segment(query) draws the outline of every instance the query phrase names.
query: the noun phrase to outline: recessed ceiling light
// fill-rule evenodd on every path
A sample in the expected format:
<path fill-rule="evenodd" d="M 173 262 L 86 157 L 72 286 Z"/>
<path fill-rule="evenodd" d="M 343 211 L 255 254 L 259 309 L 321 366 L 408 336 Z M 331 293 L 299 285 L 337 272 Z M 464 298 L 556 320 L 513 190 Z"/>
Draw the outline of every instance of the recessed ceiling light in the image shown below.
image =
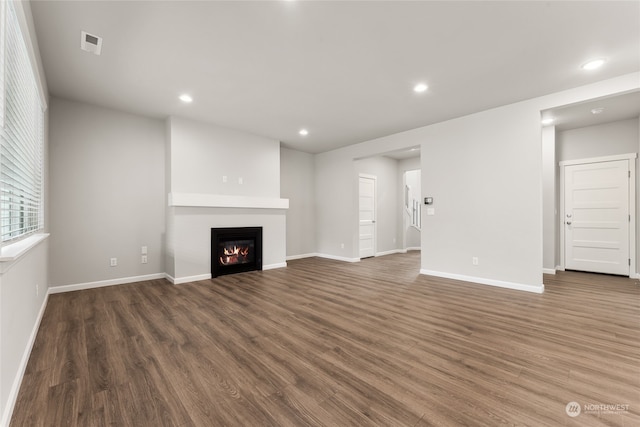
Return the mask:
<path fill-rule="evenodd" d="M 307 129 L 301 129 L 299 132 L 299 134 L 303 136 L 307 136 L 309 132 L 308 131 Z"/>
<path fill-rule="evenodd" d="M 414 92 L 419 93 L 425 92 L 428 88 L 428 86 L 424 83 L 418 83 L 413 87 Z"/>
<path fill-rule="evenodd" d="M 541 121 L 542 124 L 546 126 L 547 125 L 549 125 L 553 123 L 555 119 L 553 118 L 546 118 Z"/>
<path fill-rule="evenodd" d="M 604 109 L 603 107 L 599 107 L 591 110 L 591 113 L 595 115 L 600 114 L 604 111 Z"/>
<path fill-rule="evenodd" d="M 606 59 L 604 58 L 597 58 L 599 59 L 594 59 L 587 62 L 580 67 L 584 70 L 594 70 L 598 68 L 599 68 L 606 63 Z"/>
<path fill-rule="evenodd" d="M 194 100 L 193 99 L 190 95 L 186 94 L 183 94 L 179 96 L 179 98 L 182 102 L 186 103 L 190 103 Z"/>

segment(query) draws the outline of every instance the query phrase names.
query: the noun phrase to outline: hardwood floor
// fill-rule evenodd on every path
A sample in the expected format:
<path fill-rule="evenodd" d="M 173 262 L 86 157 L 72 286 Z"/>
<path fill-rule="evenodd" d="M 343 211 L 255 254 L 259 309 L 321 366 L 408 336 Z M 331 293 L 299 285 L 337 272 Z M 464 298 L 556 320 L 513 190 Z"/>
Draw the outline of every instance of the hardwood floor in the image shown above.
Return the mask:
<path fill-rule="evenodd" d="M 637 280 L 569 272 L 545 277 L 546 293 L 539 295 L 419 275 L 419 252 L 368 259 L 354 265 L 316 258 L 291 261 L 286 269 L 241 274 L 174 286 L 162 280 L 51 295 L 38 333 L 10 426 L 459 426 L 529 425 L 534 426 L 640 426 L 640 287 Z M 564 407 L 573 400 L 581 405 L 582 414 L 569 418 Z M 614 415 L 594 405 L 629 405 Z"/>

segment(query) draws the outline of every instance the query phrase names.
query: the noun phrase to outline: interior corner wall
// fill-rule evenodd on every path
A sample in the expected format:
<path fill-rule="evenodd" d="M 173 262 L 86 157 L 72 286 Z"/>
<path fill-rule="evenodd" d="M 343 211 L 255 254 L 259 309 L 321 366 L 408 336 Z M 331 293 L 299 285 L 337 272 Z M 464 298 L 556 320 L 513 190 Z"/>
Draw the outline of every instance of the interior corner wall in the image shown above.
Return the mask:
<path fill-rule="evenodd" d="M 399 202 L 398 161 L 387 157 L 379 156 L 354 161 L 354 169 L 356 174 L 354 180 L 358 179 L 359 174 L 366 174 L 376 176 L 376 218 L 375 227 L 376 231 L 375 246 L 376 256 L 387 254 L 395 251 L 401 246 L 399 239 L 401 236 L 398 226 L 398 220 L 402 206 Z"/>
<path fill-rule="evenodd" d="M 296 150 L 280 148 L 281 184 L 281 197 L 289 199 L 289 208 L 286 214 L 286 257 L 302 256 L 316 253 L 315 188 L 315 164 L 314 155 Z"/>
<path fill-rule="evenodd" d="M 165 127 L 162 121 L 78 102 L 52 97 L 50 105 L 50 231 L 50 248 L 51 286 L 76 285 L 104 281 L 132 278 L 165 273 L 162 235 L 165 231 Z M 141 246 L 148 247 L 148 264 L 141 264 Z M 117 266 L 110 267 L 110 258 L 117 258 Z"/>

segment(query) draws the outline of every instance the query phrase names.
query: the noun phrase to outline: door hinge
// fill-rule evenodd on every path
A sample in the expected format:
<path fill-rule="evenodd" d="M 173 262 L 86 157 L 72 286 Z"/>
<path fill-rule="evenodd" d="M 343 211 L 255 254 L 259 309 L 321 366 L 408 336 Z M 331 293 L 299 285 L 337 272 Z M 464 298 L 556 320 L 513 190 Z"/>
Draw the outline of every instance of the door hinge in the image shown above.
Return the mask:
<path fill-rule="evenodd" d="M 628 178 L 630 178 L 630 169 L 628 172 Z"/>
<path fill-rule="evenodd" d="M 629 261 L 631 261 L 629 257 L 628 262 L 629 267 L 631 264 L 631 262 Z"/>

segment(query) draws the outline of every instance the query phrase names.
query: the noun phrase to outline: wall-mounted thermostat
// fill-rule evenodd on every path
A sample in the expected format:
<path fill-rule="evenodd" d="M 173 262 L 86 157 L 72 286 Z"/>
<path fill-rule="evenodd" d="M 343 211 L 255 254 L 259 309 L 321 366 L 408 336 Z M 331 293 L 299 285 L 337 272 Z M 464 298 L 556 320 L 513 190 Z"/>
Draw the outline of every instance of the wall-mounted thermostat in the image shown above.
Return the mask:
<path fill-rule="evenodd" d="M 429 205 L 433 204 L 433 198 L 431 197 L 425 197 L 424 199 L 424 203 L 425 205 Z"/>

